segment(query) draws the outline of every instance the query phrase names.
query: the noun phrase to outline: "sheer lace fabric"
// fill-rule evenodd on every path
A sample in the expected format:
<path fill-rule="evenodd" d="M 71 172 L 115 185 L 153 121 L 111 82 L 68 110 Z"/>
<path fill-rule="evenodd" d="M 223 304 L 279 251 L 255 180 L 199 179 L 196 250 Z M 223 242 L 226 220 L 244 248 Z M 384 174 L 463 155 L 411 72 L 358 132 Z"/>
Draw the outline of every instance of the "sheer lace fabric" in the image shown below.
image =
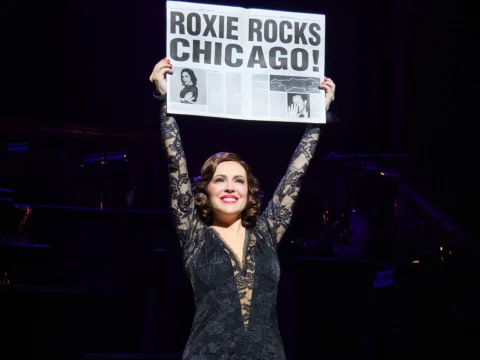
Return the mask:
<path fill-rule="evenodd" d="M 278 328 L 276 309 L 277 290 L 280 276 L 280 266 L 277 255 L 277 245 L 288 228 L 304 175 L 315 151 L 320 131 L 318 126 L 308 126 L 290 162 L 288 169 L 270 201 L 253 228 L 247 229 L 244 242 L 243 254 L 235 254 L 217 231 L 203 223 L 196 212 L 190 179 L 178 127 L 175 119 L 167 114 L 166 104 L 163 102 L 161 110 L 161 134 L 163 143 L 167 153 L 172 214 L 175 228 L 183 253 L 184 266 L 191 282 L 195 298 L 195 314 L 189 338 L 182 358 L 186 360 L 226 360 L 247 359 L 278 360 L 285 359 L 282 341 Z"/>

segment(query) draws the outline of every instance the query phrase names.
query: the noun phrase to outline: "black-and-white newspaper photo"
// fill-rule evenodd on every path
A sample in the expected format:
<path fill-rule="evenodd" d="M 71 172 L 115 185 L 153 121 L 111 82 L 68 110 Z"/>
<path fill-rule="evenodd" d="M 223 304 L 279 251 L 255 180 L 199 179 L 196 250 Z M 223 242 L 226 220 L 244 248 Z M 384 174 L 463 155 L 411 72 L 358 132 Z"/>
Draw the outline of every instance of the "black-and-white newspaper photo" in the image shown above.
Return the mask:
<path fill-rule="evenodd" d="M 172 1 L 167 1 L 167 56 L 175 67 L 175 71 L 168 83 L 168 108 L 171 113 L 201 116 L 254 120 L 318 123 L 326 123 L 324 91 L 317 88 L 324 77 L 325 51 L 325 16 L 321 14 L 298 13 Z"/>

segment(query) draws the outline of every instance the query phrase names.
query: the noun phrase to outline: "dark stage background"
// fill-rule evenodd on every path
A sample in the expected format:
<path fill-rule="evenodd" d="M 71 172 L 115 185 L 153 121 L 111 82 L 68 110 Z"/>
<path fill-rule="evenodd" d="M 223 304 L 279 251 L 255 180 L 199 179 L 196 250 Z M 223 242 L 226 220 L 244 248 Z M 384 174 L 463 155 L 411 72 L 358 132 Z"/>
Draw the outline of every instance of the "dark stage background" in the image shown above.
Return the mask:
<path fill-rule="evenodd" d="M 278 1 L 261 0 L 255 1 L 201 1 L 205 3 L 326 14 L 326 73 L 337 85 L 336 99 L 330 109 L 341 121 L 323 128 L 319 147 L 306 179 L 287 240 L 282 249 L 283 278 L 279 308 L 287 350 L 292 358 L 300 345 L 309 351 L 308 344 L 323 344 L 325 359 L 344 348 L 339 338 L 345 339 L 360 359 L 386 359 L 410 355 L 424 332 L 434 334 L 444 342 L 452 336 L 451 348 L 460 348 L 476 321 L 471 275 L 478 245 L 478 141 L 473 124 L 473 94 L 475 87 L 472 62 L 473 1 Z M 8 270 L 15 289 L 1 288 L 2 309 L 11 316 L 3 328 L 11 346 L 4 348 L 5 359 L 49 353 L 51 358 L 81 357 L 85 354 L 156 353 L 181 353 L 191 323 L 191 294 L 181 268 L 179 249 L 173 236 L 168 211 L 168 188 L 165 158 L 159 142 L 158 104 L 151 96 L 153 88 L 147 80 L 155 63 L 165 56 L 165 1 L 24 1 L 3 0 L 0 5 L 0 61 L 2 72 L 0 106 L 0 188 L 13 189 L 12 202 L 30 205 L 32 211 L 21 239 L 1 247 L 0 271 Z M 196 175 L 206 158 L 219 150 L 239 153 L 252 167 L 269 199 L 305 128 L 302 124 L 258 122 L 177 116 L 191 175 Z M 394 201 L 402 214 L 394 223 L 377 215 L 376 236 L 389 239 L 352 264 L 351 257 L 319 251 L 326 262 L 309 263 L 306 258 L 319 248 L 303 241 L 316 235 L 326 208 L 334 219 L 340 219 L 346 207 L 361 206 L 378 211 Z M 379 166 L 394 167 L 400 176 L 385 181 L 379 178 L 377 168 L 371 171 L 361 166 L 346 166 L 340 158 L 326 156 L 330 154 L 373 155 Z M 396 274 L 388 286 L 373 286 L 379 272 L 388 270 Z M 309 318 L 324 324 L 316 337 L 302 331 Z M 118 153 L 106 166 L 85 160 L 97 154 Z M 309 299 L 309 280 L 328 296 L 316 302 Z M 351 310 L 350 316 L 326 318 L 325 308 L 336 314 Z M 452 249 L 458 255 L 445 264 L 445 249 Z M 462 315 L 452 309 L 453 296 L 462 306 Z M 383 163 L 379 154 L 402 154 Z M 422 267 L 412 268 L 412 260 L 421 259 Z M 454 327 L 446 325 L 446 319 L 457 319 Z M 309 307 L 291 309 L 304 301 Z M 337 288 L 346 278 L 350 285 Z M 126 194 L 135 195 L 127 205 Z M 431 342 L 422 347 L 427 354 Z M 15 146 L 29 149 L 11 151 Z"/>
<path fill-rule="evenodd" d="M 415 183 L 427 197 L 464 227 L 474 232 L 474 216 L 468 209 L 474 202 L 478 177 L 472 167 L 476 160 L 477 135 L 472 129 L 473 74 L 472 67 L 472 1 L 384 1 L 287 2 L 262 0 L 258 1 L 231 1 L 230 5 L 323 13 L 327 16 L 326 43 L 326 74 L 338 84 L 338 92 L 332 110 L 343 121 L 333 134 L 325 131 L 318 154 L 323 155 L 331 151 L 339 153 L 364 153 L 393 152 L 414 154 Z M 139 137 L 153 149 L 158 147 L 158 106 L 150 96 L 152 88 L 148 80 L 153 65 L 165 55 L 165 4 L 161 1 L 60 1 L 42 2 L 6 0 L 1 6 L 2 89 L 1 123 L 7 127 L 9 141 L 14 141 L 13 129 L 24 125 L 33 130 L 70 128 Z M 282 174 L 303 129 L 303 125 L 225 121 L 199 118 L 195 119 L 179 119 L 192 174 L 211 153 L 220 149 L 238 152 L 251 163 L 267 191 L 276 177 Z M 224 140 L 221 136 L 225 131 L 234 132 L 236 141 Z M 308 178 L 322 180 L 314 164 Z M 307 187 L 303 193 L 314 192 L 315 188 Z M 107 147 L 100 141 L 95 141 L 99 147 Z"/>

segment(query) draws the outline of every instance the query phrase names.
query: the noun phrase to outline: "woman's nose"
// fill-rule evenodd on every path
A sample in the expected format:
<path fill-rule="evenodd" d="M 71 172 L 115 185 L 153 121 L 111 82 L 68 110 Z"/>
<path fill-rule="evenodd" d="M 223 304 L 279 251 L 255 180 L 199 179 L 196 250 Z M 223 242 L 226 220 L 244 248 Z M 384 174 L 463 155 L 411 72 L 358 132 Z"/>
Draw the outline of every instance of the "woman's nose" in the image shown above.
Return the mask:
<path fill-rule="evenodd" d="M 230 193 L 234 191 L 233 182 L 227 182 L 225 189 L 226 192 Z"/>

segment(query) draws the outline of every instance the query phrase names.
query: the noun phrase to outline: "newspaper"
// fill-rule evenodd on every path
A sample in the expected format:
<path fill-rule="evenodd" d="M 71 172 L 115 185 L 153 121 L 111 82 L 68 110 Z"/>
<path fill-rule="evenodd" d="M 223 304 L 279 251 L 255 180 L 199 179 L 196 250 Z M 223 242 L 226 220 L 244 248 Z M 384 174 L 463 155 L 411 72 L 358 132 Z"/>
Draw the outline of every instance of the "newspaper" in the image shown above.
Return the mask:
<path fill-rule="evenodd" d="M 174 71 L 168 82 L 168 107 L 169 113 L 252 120 L 317 123 L 326 123 L 324 91 L 317 88 L 324 76 L 325 48 L 325 15 L 298 13 L 172 1 L 167 1 L 167 57 L 171 60 Z"/>

